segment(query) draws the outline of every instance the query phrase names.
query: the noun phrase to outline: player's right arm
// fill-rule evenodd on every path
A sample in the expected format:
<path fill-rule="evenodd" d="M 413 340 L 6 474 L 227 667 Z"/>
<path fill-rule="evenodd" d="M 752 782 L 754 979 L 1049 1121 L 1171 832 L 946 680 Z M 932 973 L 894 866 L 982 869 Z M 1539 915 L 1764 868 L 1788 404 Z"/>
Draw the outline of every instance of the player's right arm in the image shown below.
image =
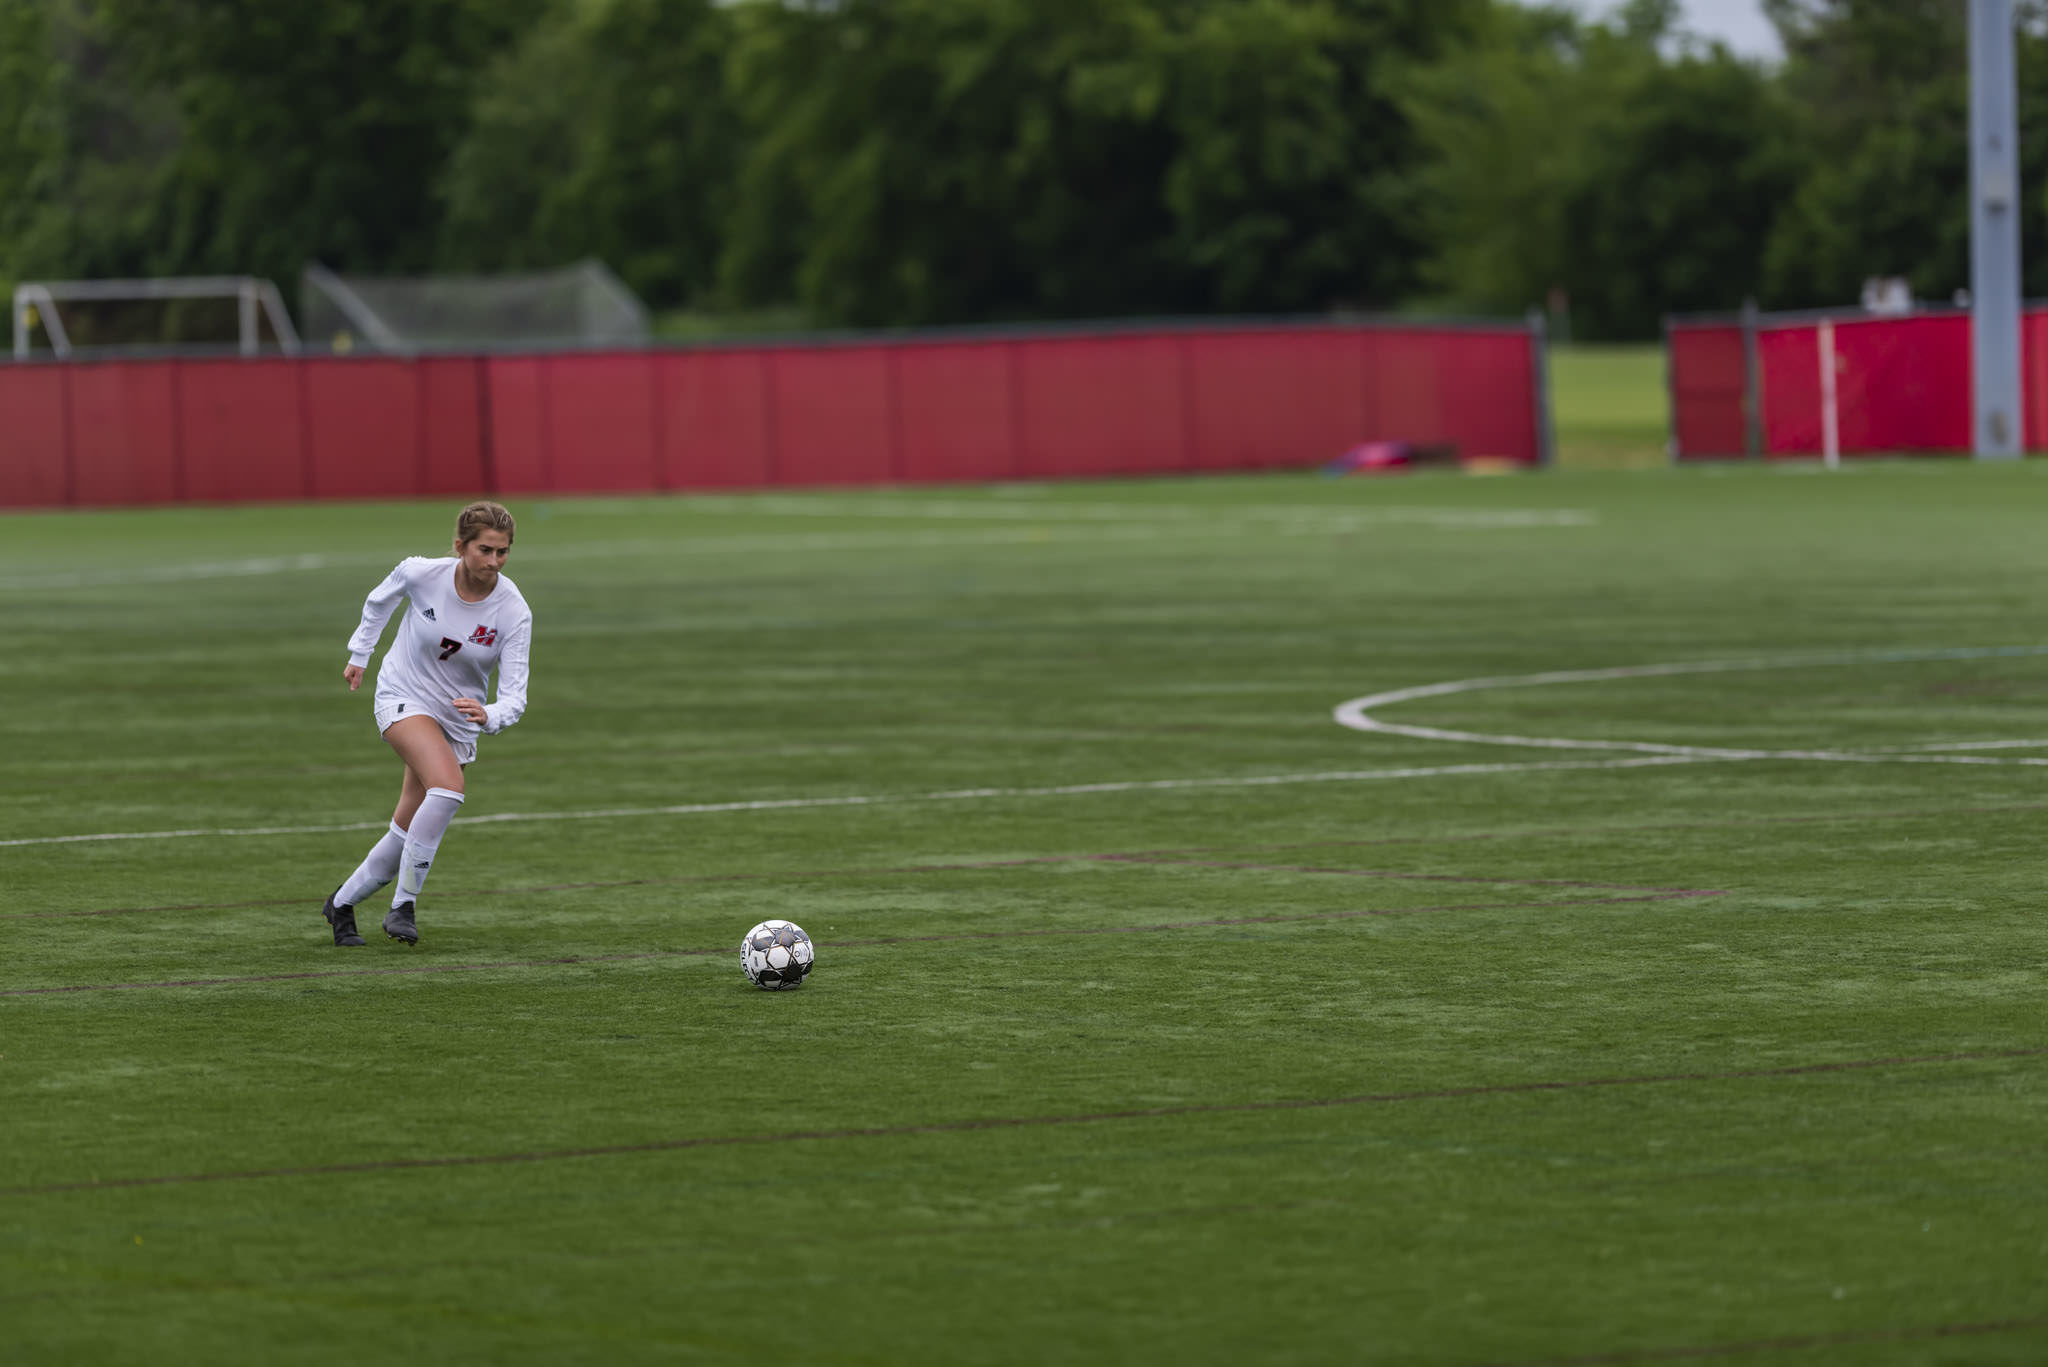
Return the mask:
<path fill-rule="evenodd" d="M 359 625 L 348 643 L 350 658 L 343 675 L 352 692 L 358 688 L 365 669 L 392 614 L 409 593 L 412 573 L 419 557 L 408 557 L 371 591 L 365 601 Z"/>

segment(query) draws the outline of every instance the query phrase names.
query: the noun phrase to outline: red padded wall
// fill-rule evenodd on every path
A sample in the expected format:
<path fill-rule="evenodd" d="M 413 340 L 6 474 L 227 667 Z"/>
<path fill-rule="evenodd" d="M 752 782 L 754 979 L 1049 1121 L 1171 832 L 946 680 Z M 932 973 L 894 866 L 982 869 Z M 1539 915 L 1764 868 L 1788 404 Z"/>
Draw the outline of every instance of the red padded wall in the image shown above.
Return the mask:
<path fill-rule="evenodd" d="M 1536 368 L 1536 343 L 1533 335 L 1497 334 L 1467 334 L 1470 345 L 1458 348 L 1451 361 L 1455 368 L 1471 364 L 1493 377 L 1486 388 L 1482 422 L 1468 450 L 1478 453 L 1485 450 L 1529 464 L 1539 464 L 1546 458 L 1545 443 L 1550 434 L 1539 431 L 1535 414 L 1540 410 L 1549 413 L 1549 396 L 1538 391 Z M 1454 415 L 1461 413 L 1464 406 L 1454 394 L 1450 405 Z"/>
<path fill-rule="evenodd" d="M 1188 368 L 1192 466 L 1219 469 L 1306 466 L 1334 459 L 1357 443 L 1383 434 L 1368 429 L 1366 390 L 1358 381 L 1360 351 L 1357 336 L 1348 332 L 1322 330 L 1310 332 L 1261 331 L 1187 335 L 1183 340 Z"/>
<path fill-rule="evenodd" d="M 486 457 L 486 378 L 488 362 L 480 358 L 460 357 L 414 361 L 420 388 L 420 448 L 423 455 L 415 492 L 424 495 L 454 495 L 471 500 L 495 488 Z"/>
<path fill-rule="evenodd" d="M 491 358 L 486 367 L 488 390 L 492 475 L 496 492 L 544 492 L 552 489 L 546 444 L 549 425 L 543 357 Z"/>
<path fill-rule="evenodd" d="M 660 487 L 681 489 L 761 486 L 775 482 L 774 421 L 766 352 L 755 350 L 708 350 L 660 355 L 657 374 L 662 404 L 660 412 Z"/>
<path fill-rule="evenodd" d="M 1436 349 L 1430 337 L 1370 332 L 1357 337 L 1359 381 L 1366 403 L 1361 439 L 1434 443 L 1448 440 L 1441 428 Z"/>
<path fill-rule="evenodd" d="M 302 406 L 302 364 L 290 360 L 179 361 L 180 449 L 183 454 L 185 498 L 202 502 L 294 500 L 311 496 L 304 447 L 305 417 Z"/>
<path fill-rule="evenodd" d="M 1518 328 L 1382 330 L 1316 325 L 913 340 L 680 351 L 494 357 L 242 359 L 20 366 L 0 372 L 0 502 L 14 505 L 541 493 L 1106 475 L 1320 464 L 1365 438 L 1454 443 L 1464 454 L 1538 458 L 1528 333 Z M 1869 362 L 1876 372 L 1903 361 L 1880 349 Z"/>
<path fill-rule="evenodd" d="M 2028 311 L 2022 315 L 2022 401 L 2025 411 L 2023 442 L 2026 450 L 2033 451 L 2048 450 L 2048 313 Z"/>
<path fill-rule="evenodd" d="M 1533 463 L 1543 459 L 1533 419 L 1536 401 L 1531 335 L 1525 332 L 1470 329 L 1443 330 L 1416 338 L 1417 350 L 1427 357 L 1428 385 L 1435 402 L 1435 436 L 1427 439 L 1455 444 L 1461 455 Z"/>
<path fill-rule="evenodd" d="M 1758 335 L 1758 346 L 1764 453 L 1771 456 L 1813 454 L 1822 450 L 1821 393 L 1818 366 L 1818 328 L 1812 324 L 1761 329 Z"/>
<path fill-rule="evenodd" d="M 786 348 L 770 353 L 769 363 L 776 404 L 776 482 L 797 485 L 840 485 L 880 483 L 899 477 L 893 420 L 894 407 L 890 353 L 879 347 Z"/>
<path fill-rule="evenodd" d="M 61 366 L 0 366 L 0 506 L 23 507 L 58 506 L 70 500 L 70 461 L 65 394 L 66 376 Z"/>
<path fill-rule="evenodd" d="M 564 492 L 643 492 L 659 485 L 656 425 L 660 405 L 656 391 L 658 366 L 651 353 L 561 355 L 543 361 L 546 467 L 548 488 Z"/>
<path fill-rule="evenodd" d="M 406 496 L 419 492 L 421 470 L 419 382 L 415 368 L 406 362 L 376 359 L 316 359 L 300 363 L 305 391 L 305 434 L 312 496 L 355 498 Z"/>
<path fill-rule="evenodd" d="M 1953 314 L 1848 322 L 1835 326 L 1840 444 L 1844 453 L 1968 451 L 1973 447 L 1969 317 Z"/>
<path fill-rule="evenodd" d="M 1668 335 L 1667 363 L 1671 379 L 1673 411 L 1671 421 L 1676 456 L 1681 460 L 1745 456 L 1747 442 L 1744 401 L 1746 383 L 1743 328 L 1737 324 L 1674 324 Z"/>
<path fill-rule="evenodd" d="M 910 344 L 894 350 L 900 476 L 909 481 L 1008 480 L 1020 475 L 1013 345 L 999 342 Z"/>
<path fill-rule="evenodd" d="M 79 364 L 70 370 L 71 433 L 75 467 L 75 501 L 88 506 L 113 506 L 170 502 L 182 497 L 178 443 L 178 371 L 176 365 L 157 363 Z"/>
<path fill-rule="evenodd" d="M 1843 320 L 1833 325 L 1838 449 L 1843 456 L 1887 452 L 1963 452 L 1972 448 L 1969 319 L 1963 315 L 1932 315 L 1904 318 Z M 1823 452 L 1821 357 L 1818 323 L 1766 328 L 1758 335 L 1765 451 L 1772 455 L 1811 455 Z"/>
<path fill-rule="evenodd" d="M 1184 468 L 1188 446 L 1185 386 L 1179 345 L 1173 335 L 1129 335 L 1035 339 L 1015 343 L 1020 419 L 1020 465 L 1023 475 L 1038 477 L 1138 474 Z"/>

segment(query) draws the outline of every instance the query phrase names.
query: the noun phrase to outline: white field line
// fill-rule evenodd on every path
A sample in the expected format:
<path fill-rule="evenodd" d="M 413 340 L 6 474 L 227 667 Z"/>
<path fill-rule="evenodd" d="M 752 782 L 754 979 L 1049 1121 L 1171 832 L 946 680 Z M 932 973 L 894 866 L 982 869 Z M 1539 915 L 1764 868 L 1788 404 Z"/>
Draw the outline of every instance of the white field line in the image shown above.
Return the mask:
<path fill-rule="evenodd" d="M 1467 764 L 1288 774 L 1100 782 L 1039 787 L 981 788 L 916 793 L 784 798 L 522 813 L 503 813 L 457 818 L 453 824 L 551 823 L 565 821 L 889 805 L 907 803 L 1044 798 L 1118 793 L 1229 789 L 1323 783 L 1411 780 L 1538 771 L 1623 769 L 1700 762 L 1690 757 L 1657 756 L 1648 758 Z M 282 836 L 385 829 L 388 819 L 356 822 L 231 828 L 200 828 L 142 832 L 108 832 L 0 840 L 0 848 L 114 841 Z"/>
<path fill-rule="evenodd" d="M 117 570 L 86 571 L 0 577 L 0 591 L 20 591 L 263 576 L 282 573 L 318 570 L 345 564 L 370 563 L 370 557 L 310 555 L 255 557 L 240 560 L 196 563 Z"/>
<path fill-rule="evenodd" d="M 1836 749 L 1769 749 L 1693 746 L 1644 741 L 1612 741 L 1486 733 L 1392 723 L 1372 715 L 1375 709 L 1415 699 L 1508 688 L 1694 674 L 1821 667 L 1857 664 L 2048 656 L 2048 646 L 1999 647 L 1846 652 L 1674 663 L 1465 679 L 1401 689 L 1349 700 L 1334 709 L 1334 719 L 1346 728 L 1431 740 L 1565 750 L 1625 751 L 1698 760 L 1796 759 L 1854 763 L 1924 763 L 2048 766 L 2048 758 L 2005 757 L 1939 752 L 2036 747 L 2043 742 L 2016 740 L 1959 743 L 1853 751 Z"/>
<path fill-rule="evenodd" d="M 975 533 L 876 532 L 773 534 L 628 540 L 546 548 L 511 563 L 516 569 L 530 563 L 606 558 L 649 551 L 669 555 L 791 551 L 1031 544 L 1056 541 L 1156 540 L 1171 534 L 1146 527 L 1120 531 L 993 530 Z M 0 590 L 30 590 L 112 586 L 247 577 L 351 567 L 388 567 L 398 562 L 391 554 L 352 553 L 344 555 L 300 555 L 117 570 L 75 572 L 0 578 Z"/>
<path fill-rule="evenodd" d="M 964 520 L 1024 520 L 1040 522 L 1121 522 L 1226 523 L 1236 519 L 1324 522 L 1337 525 L 1413 524 L 1447 527 L 1593 526 L 1598 514 L 1586 509 L 1484 508 L 1419 505 L 1383 505 L 1367 507 L 1273 504 L 1214 505 L 1093 502 L 982 502 L 966 500 L 851 499 L 798 495 L 772 495 L 759 497 L 715 496 L 688 498 L 679 504 L 685 511 L 800 516 Z"/>
<path fill-rule="evenodd" d="M 741 553 L 1028 545 L 1064 542 L 1147 541 L 1166 539 L 1173 533 L 1150 528 L 1069 531 L 1037 528 L 992 530 L 975 533 L 906 532 L 902 533 L 775 534 L 610 541 L 579 546 L 549 547 L 512 562 L 507 569 L 571 560 L 606 559 L 628 554 L 696 555 Z M 121 570 L 0 577 L 0 591 L 28 591 L 248 577 L 288 572 L 360 567 L 388 567 L 398 562 L 391 554 L 274 557 Z"/>
<path fill-rule="evenodd" d="M 621 540 L 538 548 L 512 563 L 512 569 L 530 563 L 606 558 L 635 553 L 674 555 L 1032 545 L 1162 541 L 1201 535 L 1315 535 L 1360 530 L 1376 525 L 1415 524 L 1454 530 L 1587 525 L 1592 514 L 1522 510 L 1460 514 L 1455 510 L 1387 510 L 1424 513 L 1428 516 L 1382 516 L 1372 512 L 1324 516 L 1316 509 L 1274 510 L 1270 520 L 1131 517 L 1120 527 L 1113 522 L 1036 517 L 1033 526 L 952 532 L 920 531 L 821 533 L 770 533 L 715 536 L 679 533 L 674 538 Z M 388 567 L 398 560 L 393 554 L 356 553 L 258 557 L 161 566 L 0 576 L 0 591 L 22 592 L 253 577 L 351 567 Z"/>
<path fill-rule="evenodd" d="M 2008 740 L 1932 742 L 1909 746 L 1873 747 L 1865 753 L 1879 754 L 1930 751 L 1950 751 L 2048 748 L 2048 739 L 2012 739 Z"/>
<path fill-rule="evenodd" d="M 610 541 L 579 546 L 551 547 L 511 562 L 510 569 L 521 569 L 525 563 L 604 558 L 653 550 L 672 555 L 742 552 L 892 548 L 897 546 L 1010 544 L 1057 539 L 1053 533 L 1001 532 L 974 535 L 866 533 L 696 537 L 662 540 Z M 304 555 L 292 557 L 256 557 L 243 560 L 128 569 L 0 577 L 0 592 L 161 583 L 260 576 L 278 573 L 360 567 L 390 567 L 403 557 L 390 554 L 353 553 L 344 555 Z M 1142 539 L 1155 539 L 1158 533 L 1143 532 Z M 1097 531 L 1085 539 L 1106 539 Z"/>

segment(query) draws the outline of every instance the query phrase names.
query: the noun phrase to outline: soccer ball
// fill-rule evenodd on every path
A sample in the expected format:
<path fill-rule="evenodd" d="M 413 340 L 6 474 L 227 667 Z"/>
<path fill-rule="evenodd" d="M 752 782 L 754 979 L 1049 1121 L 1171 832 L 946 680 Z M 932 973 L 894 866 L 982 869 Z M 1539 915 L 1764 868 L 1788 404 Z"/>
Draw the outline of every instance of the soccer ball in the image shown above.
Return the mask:
<path fill-rule="evenodd" d="M 748 932 L 741 946 L 742 968 L 749 981 L 765 991 L 799 987 L 813 968 L 814 946 L 801 928 L 786 920 L 772 919 L 758 924 Z"/>

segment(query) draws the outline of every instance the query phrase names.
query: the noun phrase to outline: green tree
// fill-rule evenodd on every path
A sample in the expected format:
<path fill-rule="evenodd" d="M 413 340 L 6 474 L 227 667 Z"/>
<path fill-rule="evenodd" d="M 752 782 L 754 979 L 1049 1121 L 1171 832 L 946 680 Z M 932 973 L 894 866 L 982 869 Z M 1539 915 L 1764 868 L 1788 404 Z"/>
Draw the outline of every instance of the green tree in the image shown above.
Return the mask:
<path fill-rule="evenodd" d="M 1783 131 L 1793 116 L 1764 72 L 1718 49 L 1636 66 L 1618 81 L 1617 97 L 1581 165 L 1582 173 L 1562 197 L 1563 242 L 1559 278 L 1570 291 L 1574 323 L 1586 337 L 1655 337 L 1665 313 L 1733 310 L 1760 290 L 1771 234 L 1804 166 Z"/>
<path fill-rule="evenodd" d="M 0 187 L 0 275 L 10 284 L 21 279 L 147 274 L 163 265 L 156 243 L 160 211 L 180 135 L 174 105 L 166 95 L 139 82 L 96 6 L 88 0 L 0 0 Z"/>
<path fill-rule="evenodd" d="M 1774 224 L 1801 171 L 1798 145 L 1786 132 L 1796 113 L 1779 97 L 1769 73 L 1716 47 L 1682 43 L 1668 52 L 1674 8 L 1663 0 L 1637 0 L 1614 25 L 1582 25 L 1561 9 L 1499 14 L 1489 43 L 1411 81 L 1408 107 L 1433 155 L 1422 183 L 1437 245 L 1428 276 L 1446 298 L 1499 313 L 1538 304 L 1554 286 L 1569 293 L 1575 335 L 1591 338 L 1654 337 L 1663 313 L 1733 308 L 1758 288 Z"/>
<path fill-rule="evenodd" d="M 1427 245 L 1415 216 L 1417 172 L 1424 153 L 1397 93 L 1404 72 L 1467 46 L 1479 29 L 1483 6 L 1349 3 L 1309 4 L 1258 0 L 1205 7 L 1186 22 L 1168 48 L 1166 117 L 1175 149 L 1163 182 L 1174 225 L 1173 251 L 1202 277 L 1205 306 L 1227 310 L 1324 308 L 1335 302 L 1393 304 L 1415 290 Z"/>
<path fill-rule="evenodd" d="M 1967 19 L 1965 7 L 1938 0 L 1765 0 L 1788 51 L 1782 86 L 1800 108 L 1811 146 L 1810 168 L 1771 244 L 1765 298 L 1780 307 L 1829 304 L 1855 299 L 1866 276 L 1904 275 L 1919 297 L 1943 298 L 1968 286 L 1970 275 Z M 2045 188 L 2021 199 L 2022 264 L 2029 293 L 2048 293 L 2048 48 L 2038 5 L 2028 5 L 2016 35 L 2022 183 Z"/>
<path fill-rule="evenodd" d="M 93 0 L 108 32 L 144 80 L 169 94 L 181 131 L 163 196 L 162 231 L 153 253 L 161 270 L 251 272 L 291 280 L 311 257 L 346 269 L 423 270 L 436 259 L 440 209 L 433 190 L 466 122 L 474 80 L 486 62 L 530 22 L 541 0 L 323 0 L 313 5 L 268 0 Z"/>
<path fill-rule="evenodd" d="M 925 322 L 1047 315 L 1322 308 L 1341 300 L 1394 303 L 1414 284 L 1421 248 L 1411 210 L 1417 145 L 1391 89 L 1393 72 L 1457 46 L 1475 25 L 1485 0 L 863 0 L 803 5 L 743 4 L 731 75 L 751 139 L 723 274 L 736 296 L 763 302 L 795 295 L 821 317 L 850 323 Z"/>
<path fill-rule="evenodd" d="M 1159 17 L 1139 0 L 853 0 L 842 6 L 785 6 L 769 2 L 740 7 L 741 35 L 730 69 L 753 152 L 742 176 L 723 274 L 737 298 L 764 304 L 794 297 L 821 319 L 852 323 L 923 323 L 1083 309 L 1126 311 L 1187 292 L 1159 245 L 1170 230 L 1156 175 L 1169 150 L 1153 122 L 1164 91 L 1134 56 L 1161 40 Z"/>
<path fill-rule="evenodd" d="M 729 10 L 708 0 L 562 0 L 491 68 L 480 84 L 469 125 L 441 180 L 440 260 L 466 269 L 549 266 L 594 254 L 651 302 L 671 305 L 702 299 L 712 291 L 741 148 L 739 128 L 724 89 L 723 64 L 732 29 Z"/>
<path fill-rule="evenodd" d="M 1770 247 L 1765 300 L 1779 306 L 1821 305 L 1855 299 L 1866 276 L 1906 275 L 1919 295 L 1946 294 L 1968 281 L 1967 90 L 1963 7 L 1940 0 L 1765 0 L 1787 52 L 1782 89 L 1802 109 L 1811 165 Z"/>
<path fill-rule="evenodd" d="M 1416 181 L 1419 218 L 1430 244 L 1422 278 L 1434 295 L 1454 307 L 1516 313 L 1543 300 L 1550 287 L 1562 285 L 1566 245 L 1565 191 L 1582 181 L 1604 107 L 1613 97 L 1585 67 L 1582 26 L 1569 12 L 1556 8 L 1509 8 L 1496 9 L 1484 41 L 1440 64 L 1411 72 L 1401 86 L 1403 105 L 1427 152 Z"/>

